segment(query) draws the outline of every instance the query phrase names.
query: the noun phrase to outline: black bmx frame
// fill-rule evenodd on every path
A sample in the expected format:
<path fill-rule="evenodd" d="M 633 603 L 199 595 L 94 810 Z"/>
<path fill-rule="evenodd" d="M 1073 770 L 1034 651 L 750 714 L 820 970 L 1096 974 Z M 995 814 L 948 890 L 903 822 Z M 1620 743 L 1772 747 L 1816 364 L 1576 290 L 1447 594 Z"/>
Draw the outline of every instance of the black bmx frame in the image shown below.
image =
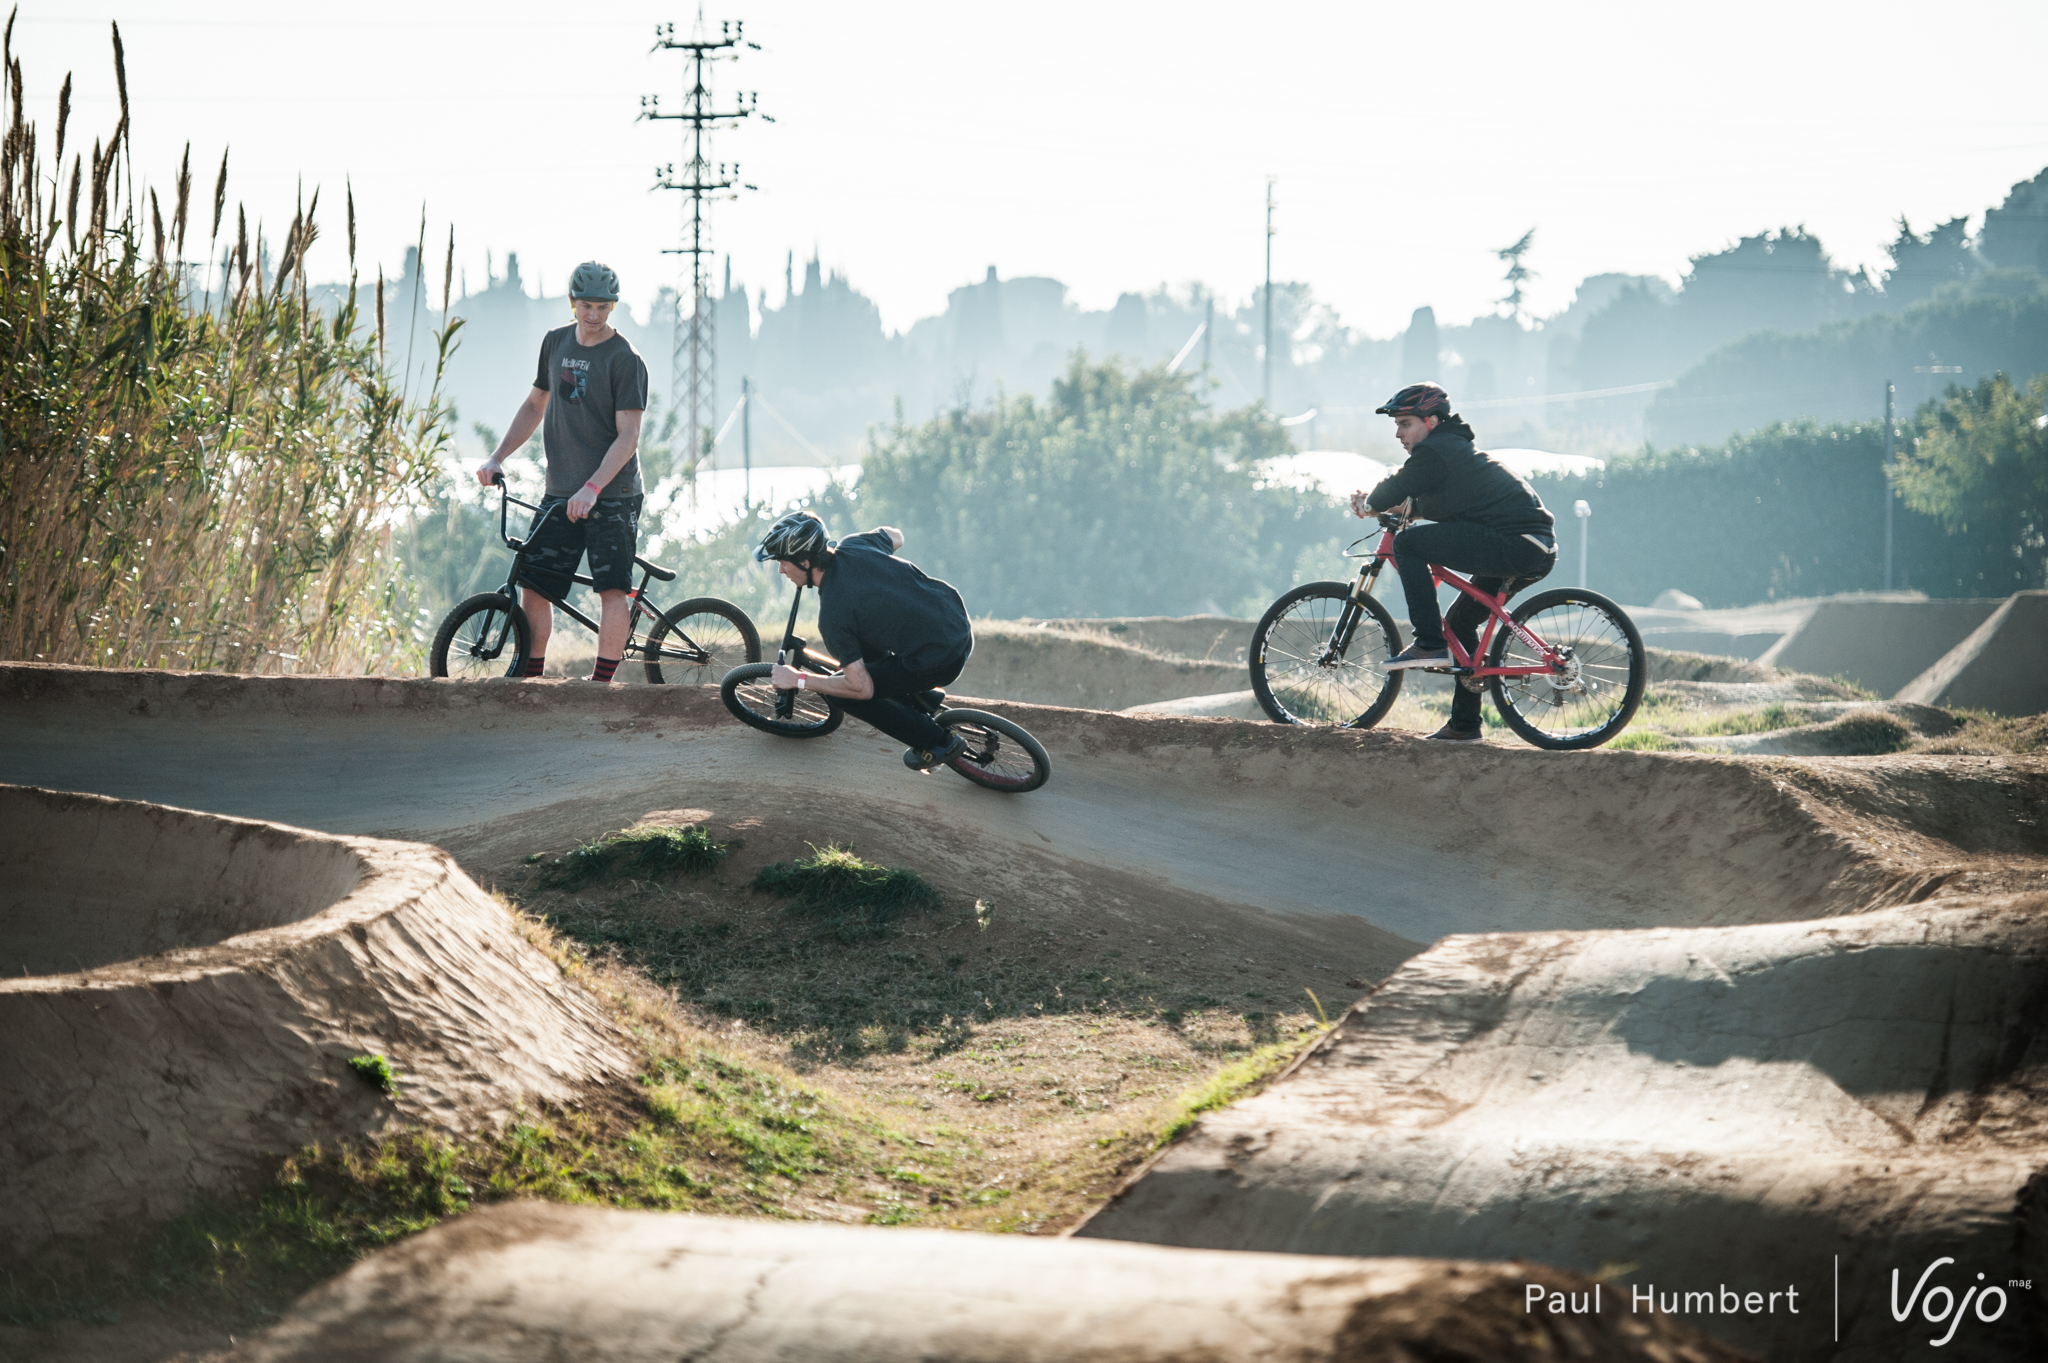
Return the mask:
<path fill-rule="evenodd" d="M 781 646 L 777 655 L 777 663 L 798 670 L 826 676 L 837 675 L 810 658 L 807 653 L 808 641 L 795 633 L 805 586 L 797 584 Z M 903 698 L 935 717 L 945 709 L 943 691 L 931 691 Z M 776 718 L 785 721 L 793 718 L 796 694 L 794 690 L 778 689 L 774 713 Z"/>
<path fill-rule="evenodd" d="M 636 554 L 634 561 L 641 574 L 638 587 L 630 591 L 629 633 L 620 657 L 636 657 L 646 661 L 671 661 L 701 664 L 711 661 L 712 655 L 679 628 L 657 644 L 639 642 L 639 629 L 643 615 L 650 623 L 650 633 L 662 624 L 665 610 L 659 603 L 648 600 L 646 589 L 649 581 L 673 582 L 677 574 Z M 549 507 L 524 538 L 511 534 L 509 527 L 509 509 L 513 504 L 538 513 L 543 509 L 511 494 L 501 474 L 492 478 L 501 493 L 500 538 L 515 552 L 502 593 L 515 606 L 520 605 L 519 589 L 533 590 L 596 635 L 601 626 L 564 599 L 523 580 L 522 571 L 528 547 L 542 525 L 559 511 L 566 516 L 565 502 Z M 497 639 L 477 655 L 491 660 L 500 656 L 513 627 L 509 613 Z M 574 583 L 595 587 L 594 579 L 584 574 L 570 574 Z"/>

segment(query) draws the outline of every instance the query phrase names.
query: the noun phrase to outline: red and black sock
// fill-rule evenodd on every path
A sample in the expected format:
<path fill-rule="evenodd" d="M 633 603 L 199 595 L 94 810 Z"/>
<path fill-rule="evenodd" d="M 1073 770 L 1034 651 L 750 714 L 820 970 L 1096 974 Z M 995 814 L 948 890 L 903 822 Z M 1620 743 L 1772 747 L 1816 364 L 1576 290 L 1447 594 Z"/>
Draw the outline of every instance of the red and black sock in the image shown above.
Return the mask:
<path fill-rule="evenodd" d="M 600 682 L 611 682 L 621 660 L 597 657 L 591 679 Z"/>
<path fill-rule="evenodd" d="M 530 655 L 525 658 L 522 670 L 520 674 L 521 678 L 537 678 L 543 676 L 544 662 L 544 655 Z"/>

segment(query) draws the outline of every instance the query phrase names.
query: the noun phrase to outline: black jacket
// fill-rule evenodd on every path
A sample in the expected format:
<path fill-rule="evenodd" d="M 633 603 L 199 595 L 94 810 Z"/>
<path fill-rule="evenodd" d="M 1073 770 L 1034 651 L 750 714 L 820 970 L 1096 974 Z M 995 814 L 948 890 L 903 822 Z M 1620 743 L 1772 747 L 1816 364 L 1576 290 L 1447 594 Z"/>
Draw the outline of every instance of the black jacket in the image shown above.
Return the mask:
<path fill-rule="evenodd" d="M 1472 522 L 1515 535 L 1531 533 L 1554 539 L 1554 518 L 1525 479 L 1476 449 L 1471 428 L 1456 416 L 1446 419 L 1411 451 L 1404 465 L 1373 489 L 1367 501 L 1374 511 L 1383 511 L 1412 497 L 1416 515 L 1427 520 Z"/>

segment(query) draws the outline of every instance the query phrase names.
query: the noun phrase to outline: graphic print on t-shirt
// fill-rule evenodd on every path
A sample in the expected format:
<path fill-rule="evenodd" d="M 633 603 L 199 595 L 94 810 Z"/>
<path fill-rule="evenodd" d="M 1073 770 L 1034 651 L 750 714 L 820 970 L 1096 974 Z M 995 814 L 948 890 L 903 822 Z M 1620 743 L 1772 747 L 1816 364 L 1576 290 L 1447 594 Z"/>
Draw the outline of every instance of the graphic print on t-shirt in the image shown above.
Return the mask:
<path fill-rule="evenodd" d="M 589 360 L 564 357 L 561 362 L 561 367 L 557 382 L 559 394 L 570 403 L 580 404 L 587 390 L 588 382 Z"/>

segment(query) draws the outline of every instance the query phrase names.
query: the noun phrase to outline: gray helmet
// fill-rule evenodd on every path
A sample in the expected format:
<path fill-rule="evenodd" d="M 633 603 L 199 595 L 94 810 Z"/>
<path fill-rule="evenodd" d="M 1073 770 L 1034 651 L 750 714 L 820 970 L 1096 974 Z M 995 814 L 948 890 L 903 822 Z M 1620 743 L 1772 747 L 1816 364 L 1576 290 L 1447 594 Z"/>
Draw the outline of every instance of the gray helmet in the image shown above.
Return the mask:
<path fill-rule="evenodd" d="M 755 552 L 755 559 L 763 563 L 769 560 L 802 561 L 815 564 L 827 554 L 832 546 L 822 520 L 809 511 L 792 511 L 782 516 L 772 525 Z"/>
<path fill-rule="evenodd" d="M 608 266 L 598 261 L 586 261 L 578 266 L 571 275 L 568 292 L 570 299 L 617 302 L 619 298 L 619 283 L 616 273 Z"/>

